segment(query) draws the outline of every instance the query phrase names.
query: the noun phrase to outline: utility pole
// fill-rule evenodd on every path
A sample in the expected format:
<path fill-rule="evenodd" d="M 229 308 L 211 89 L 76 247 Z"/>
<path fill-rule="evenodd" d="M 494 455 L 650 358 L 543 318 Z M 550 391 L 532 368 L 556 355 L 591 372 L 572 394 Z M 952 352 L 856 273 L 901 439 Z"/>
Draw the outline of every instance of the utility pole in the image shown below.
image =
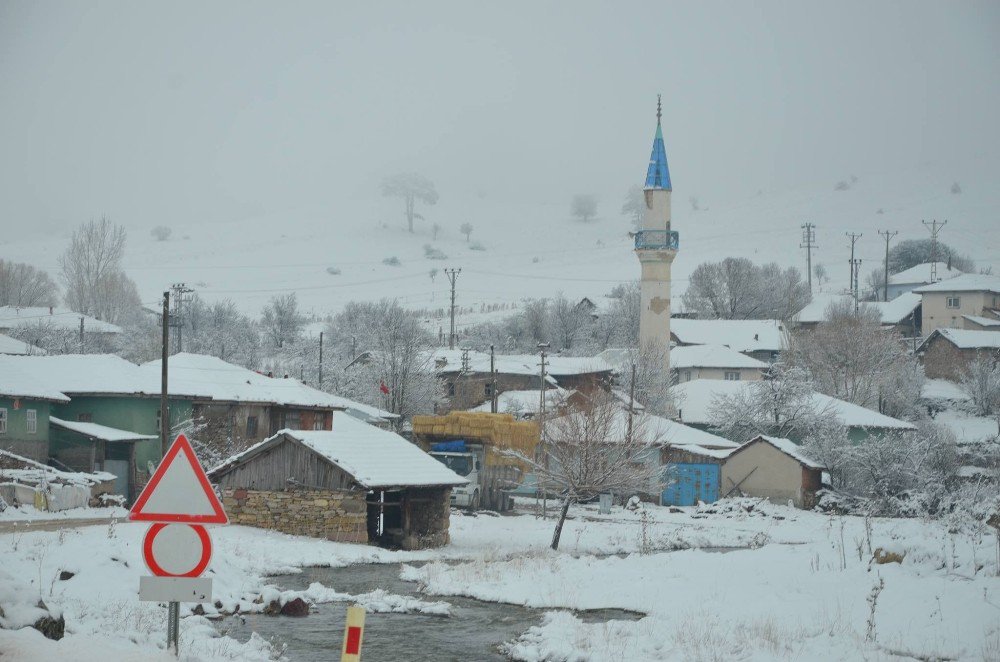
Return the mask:
<path fill-rule="evenodd" d="M 318 373 L 318 381 L 319 389 L 322 390 L 323 382 L 323 341 L 324 333 L 321 331 L 319 335 L 319 350 Z"/>
<path fill-rule="evenodd" d="M 183 315 L 183 304 L 185 300 L 185 295 L 195 291 L 187 287 L 185 283 L 173 283 L 170 288 L 174 293 L 175 319 L 173 324 L 177 330 L 176 350 L 179 353 L 183 351 L 182 333 L 184 320 Z"/>
<path fill-rule="evenodd" d="M 853 287 L 852 290 L 854 301 L 855 314 L 857 315 L 859 311 L 859 276 L 860 266 L 862 262 L 861 258 L 855 259 L 852 258 L 851 262 Z"/>
<path fill-rule="evenodd" d="M 491 383 L 491 413 L 498 413 L 497 375 L 495 365 L 495 350 L 494 345 L 490 344 L 490 361 Z"/>
<path fill-rule="evenodd" d="M 160 422 L 161 450 L 161 457 L 165 456 L 170 446 L 169 432 L 168 401 L 168 368 L 170 313 L 169 307 L 170 301 L 170 291 L 163 292 L 162 317 L 161 373 Z"/>
<path fill-rule="evenodd" d="M 81 316 L 80 321 L 79 331 L 79 335 L 80 353 L 84 353 L 85 349 L 84 321 L 84 317 Z"/>
<path fill-rule="evenodd" d="M 636 364 L 633 362 L 631 366 L 631 378 L 629 392 L 630 401 L 629 403 L 626 436 L 626 444 L 631 444 L 633 433 L 634 403 L 636 372 Z"/>
<path fill-rule="evenodd" d="M 884 266 L 884 284 L 883 301 L 888 301 L 889 260 L 889 245 L 891 238 L 898 234 L 898 231 L 883 231 L 879 230 L 877 234 L 884 236 L 886 244 Z"/>
<path fill-rule="evenodd" d="M 938 240 L 938 235 L 941 229 L 947 224 L 947 220 L 940 222 L 936 220 L 931 220 L 933 222 L 921 221 L 930 230 L 932 242 L 931 271 L 931 282 L 937 282 Z"/>
<path fill-rule="evenodd" d="M 455 311 L 456 281 L 458 276 L 461 272 L 461 268 L 457 269 L 451 268 L 445 268 L 444 271 L 450 282 L 450 322 L 449 349 L 454 349 L 455 341 Z"/>
<path fill-rule="evenodd" d="M 846 233 L 844 234 L 851 239 L 851 251 L 849 263 L 850 269 L 849 288 L 850 292 L 854 290 L 855 268 L 855 245 L 858 239 L 864 236 L 860 233 Z"/>
<path fill-rule="evenodd" d="M 540 353 L 540 400 L 538 417 L 540 438 L 539 441 L 539 447 L 542 454 L 543 465 L 547 473 L 549 466 L 544 430 L 545 422 L 546 364 L 546 359 L 547 355 L 546 351 L 549 347 L 549 343 L 539 343 L 537 346 Z M 542 487 L 542 514 L 543 520 L 547 515 L 547 496 L 544 484 Z"/>
<path fill-rule="evenodd" d="M 811 223 L 805 223 L 800 227 L 803 231 L 802 242 L 800 248 L 807 248 L 807 267 L 808 283 L 811 294 L 812 292 L 812 278 L 811 255 L 812 250 L 818 248 L 815 243 L 815 224 Z"/>

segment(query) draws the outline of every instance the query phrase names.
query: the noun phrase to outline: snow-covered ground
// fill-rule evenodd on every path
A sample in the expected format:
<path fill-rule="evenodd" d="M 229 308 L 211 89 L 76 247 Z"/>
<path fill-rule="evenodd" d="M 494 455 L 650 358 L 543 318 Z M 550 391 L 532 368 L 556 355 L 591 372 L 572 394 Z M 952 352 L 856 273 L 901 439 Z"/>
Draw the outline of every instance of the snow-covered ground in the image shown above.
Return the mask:
<path fill-rule="evenodd" d="M 220 611 L 263 611 L 273 600 L 358 601 L 372 611 L 416 611 L 448 617 L 448 595 L 462 595 L 547 609 L 618 607 L 646 613 L 641 620 L 587 623 L 566 611 L 554 611 L 508 646 L 508 654 L 523 660 L 800 659 L 893 659 L 912 655 L 924 659 L 996 659 L 1000 652 L 1000 582 L 997 578 L 997 543 L 993 535 L 952 534 L 942 523 L 894 519 L 871 520 L 869 535 L 864 519 L 831 516 L 749 501 L 726 501 L 711 507 L 677 512 L 649 505 L 641 514 L 618 510 L 603 516 L 590 507 L 580 508 L 567 524 L 558 553 L 547 549 L 553 523 L 528 514 L 506 517 L 453 515 L 451 544 L 442 549 L 417 552 L 391 552 L 372 547 L 329 542 L 236 526 L 213 529 L 215 548 L 211 569 L 217 603 L 204 605 L 205 616 L 191 614 L 190 605 L 182 606 L 181 644 L 185 659 L 266 659 L 280 651 L 257 636 L 244 643 L 218 635 L 207 618 Z M 163 659 L 165 608 L 137 600 L 138 577 L 145 573 L 139 553 L 144 525 L 124 523 L 58 531 L 1 534 L 0 603 L 4 627 L 20 627 L 38 618 L 37 600 L 66 617 L 66 637 L 55 643 L 32 630 L 0 630 L 0 649 L 15 659 L 108 659 Z M 420 582 L 427 596 L 421 600 L 379 592 L 351 596 L 317 584 L 296 593 L 269 584 L 267 575 L 296 572 L 303 567 L 371 563 L 404 562 L 404 578 Z M 877 548 L 902 555 L 902 563 L 872 563 Z M 881 581 L 884 585 L 871 608 L 871 595 Z M 74 573 L 70 579 L 59 580 L 62 571 Z M 335 646 L 340 633 L 330 633 Z"/>

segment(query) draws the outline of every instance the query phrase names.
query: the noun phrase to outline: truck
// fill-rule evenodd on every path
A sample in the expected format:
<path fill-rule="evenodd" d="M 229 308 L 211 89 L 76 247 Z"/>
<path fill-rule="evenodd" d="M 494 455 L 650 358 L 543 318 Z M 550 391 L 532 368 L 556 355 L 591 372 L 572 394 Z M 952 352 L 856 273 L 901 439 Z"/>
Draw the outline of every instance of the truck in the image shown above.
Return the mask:
<path fill-rule="evenodd" d="M 511 415 L 480 412 L 453 412 L 443 416 L 414 416 L 413 421 L 413 435 L 416 442 L 438 460 L 469 481 L 466 486 L 454 488 L 451 495 L 451 505 L 471 510 L 486 509 L 502 512 L 512 508 L 511 493 L 521 485 L 529 467 L 512 452 L 532 458 L 538 443 L 539 435 L 537 422 L 517 421 Z"/>

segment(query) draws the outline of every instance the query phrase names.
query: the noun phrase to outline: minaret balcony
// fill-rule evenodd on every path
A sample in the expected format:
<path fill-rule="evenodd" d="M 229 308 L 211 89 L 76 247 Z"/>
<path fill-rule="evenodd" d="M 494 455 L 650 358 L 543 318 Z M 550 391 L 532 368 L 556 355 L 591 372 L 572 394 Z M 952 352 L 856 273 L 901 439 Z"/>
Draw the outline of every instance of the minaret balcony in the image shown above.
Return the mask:
<path fill-rule="evenodd" d="M 679 234 L 677 231 L 659 230 L 641 230 L 634 233 L 635 250 L 678 250 L 679 246 Z"/>

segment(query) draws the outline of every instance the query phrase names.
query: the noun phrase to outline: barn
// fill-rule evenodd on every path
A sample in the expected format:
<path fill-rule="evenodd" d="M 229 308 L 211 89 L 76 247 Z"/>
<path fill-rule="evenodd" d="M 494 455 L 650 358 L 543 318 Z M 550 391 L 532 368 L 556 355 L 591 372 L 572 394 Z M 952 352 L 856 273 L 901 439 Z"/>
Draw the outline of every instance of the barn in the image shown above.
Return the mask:
<path fill-rule="evenodd" d="M 208 471 L 209 478 L 221 488 L 225 507 L 231 523 L 268 528 L 296 535 L 304 535 L 346 542 L 375 543 L 392 548 L 417 549 L 446 545 L 449 541 L 450 491 L 468 482 L 400 436 L 365 423 L 344 412 L 333 412 L 331 430 L 283 430 Z"/>
<path fill-rule="evenodd" d="M 742 495 L 767 498 L 777 503 L 791 502 L 798 508 L 812 508 L 815 504 L 816 492 L 822 487 L 822 473 L 825 467 L 805 457 L 798 445 L 787 439 L 759 435 L 730 453 L 722 466 L 722 495 Z"/>

